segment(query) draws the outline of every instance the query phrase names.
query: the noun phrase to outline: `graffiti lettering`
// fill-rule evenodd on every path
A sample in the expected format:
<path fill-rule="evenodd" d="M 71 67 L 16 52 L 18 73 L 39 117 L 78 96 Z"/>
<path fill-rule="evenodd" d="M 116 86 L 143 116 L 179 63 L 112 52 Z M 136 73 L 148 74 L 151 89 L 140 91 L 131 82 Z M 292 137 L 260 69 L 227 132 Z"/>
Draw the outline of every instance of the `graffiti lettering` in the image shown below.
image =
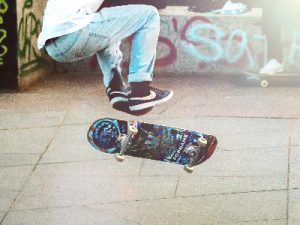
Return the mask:
<path fill-rule="evenodd" d="M 163 57 L 158 58 L 156 61 L 156 65 L 159 66 L 163 66 L 171 64 L 176 60 L 177 56 L 177 52 L 176 48 L 172 42 L 168 39 L 160 36 L 159 39 L 159 43 L 162 43 L 169 47 L 169 54 Z"/>
<path fill-rule="evenodd" d="M 232 65 L 236 67 L 251 69 L 264 64 L 263 57 L 262 58 L 264 52 L 254 55 L 250 41 L 256 41 L 257 44 L 264 45 L 264 40 L 262 35 L 257 35 L 249 36 L 245 30 L 235 29 L 229 32 L 225 32 L 222 28 L 211 22 L 208 18 L 201 16 L 194 16 L 183 23 L 183 27 L 179 27 L 182 22 L 179 23 L 175 17 L 171 18 L 168 20 L 161 19 L 161 28 L 164 32 L 159 36 L 158 45 L 158 56 L 156 60 L 156 67 L 162 67 L 167 66 L 172 64 L 176 61 L 179 51 L 178 47 L 182 47 L 181 49 L 198 61 L 198 68 L 202 70 L 209 70 L 212 63 L 220 63 L 226 66 Z M 127 60 L 123 65 L 124 67 L 128 67 L 129 63 Z M 129 40 L 128 50 L 130 51 L 131 42 Z"/>
<path fill-rule="evenodd" d="M 177 18 L 173 18 L 169 21 L 162 21 L 162 26 L 168 26 L 163 29 L 167 32 L 166 37 L 160 36 L 158 45 L 167 45 L 170 50 L 169 54 L 162 57 L 159 55 L 156 66 L 165 66 L 173 63 L 176 59 L 178 50 L 176 47 L 175 42 L 179 43 L 183 50 L 196 59 L 199 63 L 199 68 L 210 69 L 206 66 L 212 63 L 221 63 L 225 65 L 233 65 L 239 67 L 243 67 L 252 68 L 256 66 L 258 61 L 261 66 L 264 62 L 261 59 L 261 54 L 256 55 L 254 56 L 250 42 L 250 37 L 247 32 L 239 29 L 236 29 L 228 33 L 205 17 L 201 16 L 194 16 L 185 22 L 181 31 L 179 25 Z M 263 40 L 261 35 L 253 35 L 253 38 L 251 35 L 251 40 L 259 41 L 259 44 L 264 44 Z M 171 36 L 173 37 L 173 42 L 168 38 Z"/>
<path fill-rule="evenodd" d="M 48 64 L 45 58 L 44 60 L 45 52 L 37 50 L 36 45 L 34 44 L 41 30 L 41 22 L 34 14 L 31 10 L 33 6 L 32 0 L 26 0 L 23 7 L 22 12 L 22 16 L 18 28 L 18 43 L 19 41 L 18 50 L 18 54 L 21 60 L 21 65 L 20 70 L 21 74 L 31 71 L 39 67 L 44 64 Z"/>
<path fill-rule="evenodd" d="M 3 16 L 1 15 L 4 15 L 6 13 L 8 9 L 8 5 L 5 0 L 0 0 L 0 24 L 3 24 L 4 22 Z"/>
<path fill-rule="evenodd" d="M 0 66 L 4 65 L 4 63 L 3 61 L 5 56 L 8 52 L 8 49 L 6 45 L 2 44 L 7 37 L 7 31 L 4 29 L 0 29 Z M 4 22 L 3 15 L 5 15 L 8 9 L 8 5 L 6 1 L 4 0 L 0 0 L 0 24 L 3 24 Z"/>
<path fill-rule="evenodd" d="M 183 21 L 176 18 L 162 17 L 161 22 L 161 35 L 158 41 L 158 53 L 156 63 L 157 68 L 172 65 L 177 59 L 179 52 L 183 52 L 195 60 L 198 71 L 205 72 L 216 68 L 216 64 L 220 64 L 223 66 L 230 66 L 233 70 L 236 68 L 246 70 L 257 70 L 267 63 L 268 59 L 268 49 L 266 37 L 258 33 L 249 33 L 242 29 L 228 29 L 228 26 L 224 29 L 203 16 L 195 16 Z M 300 31 L 294 31 L 293 36 L 293 40 L 283 47 L 290 49 L 289 55 L 288 64 L 299 67 L 300 57 Z M 254 23 L 253 26 L 258 26 L 258 23 Z M 255 27 L 259 31 L 260 27 Z M 125 66 L 129 66 L 126 62 Z"/>
<path fill-rule="evenodd" d="M 7 54 L 8 50 L 8 49 L 5 45 L 1 45 L 0 48 L 0 65 L 3 65 L 4 64 L 3 59 L 6 54 Z M 0 29 L 0 45 L 7 36 L 7 31 L 3 29 Z"/>
<path fill-rule="evenodd" d="M 224 31 L 224 30 L 212 23 L 206 18 L 199 16 L 190 19 L 186 24 L 183 30 L 182 36 L 182 44 L 185 50 L 200 61 L 200 66 L 203 67 L 204 63 L 220 62 L 228 65 L 245 66 L 248 61 L 247 67 L 250 68 L 254 67 L 256 63 L 254 59 L 249 40 L 248 34 L 244 31 L 237 29 L 233 30 L 228 36 Z"/>
<path fill-rule="evenodd" d="M 246 32 L 241 30 L 234 30 L 229 36 L 226 42 L 224 52 L 225 52 L 224 56 L 229 63 L 235 63 L 240 59 L 241 59 L 245 52 L 248 46 L 248 40 Z"/>
<path fill-rule="evenodd" d="M 8 5 L 6 1 L 7 0 L 0 0 L 0 14 L 5 14 L 6 13 L 8 9 Z"/>
<path fill-rule="evenodd" d="M 191 26 L 187 31 L 186 36 L 185 34 L 186 39 L 181 42 L 183 46 L 191 55 L 195 57 L 201 61 L 208 62 L 214 62 L 218 61 L 223 57 L 224 53 L 222 46 L 220 44 L 221 39 L 224 35 L 223 31 L 215 25 L 206 23 L 198 23 L 198 24 Z M 206 30 L 210 30 L 215 36 L 215 40 L 198 34 L 203 32 Z M 199 48 L 196 47 L 201 46 L 202 48 L 203 49 Z M 207 50 L 205 52 L 205 49 L 209 49 Z"/>

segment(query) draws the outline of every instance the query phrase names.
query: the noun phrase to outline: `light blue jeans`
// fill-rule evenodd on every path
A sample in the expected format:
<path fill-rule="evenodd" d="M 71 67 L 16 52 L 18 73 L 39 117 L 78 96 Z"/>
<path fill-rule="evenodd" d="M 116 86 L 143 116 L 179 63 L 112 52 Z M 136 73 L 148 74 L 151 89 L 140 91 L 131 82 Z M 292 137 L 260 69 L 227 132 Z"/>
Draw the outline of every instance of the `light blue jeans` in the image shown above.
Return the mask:
<path fill-rule="evenodd" d="M 160 20 L 158 12 L 155 7 L 146 5 L 128 5 L 108 8 L 104 8 L 98 12 L 89 25 L 82 29 L 73 33 L 52 40 L 46 45 L 46 49 L 49 55 L 55 60 L 61 62 L 74 62 L 88 57 L 97 54 L 97 59 L 103 75 L 103 81 L 107 88 L 113 76 L 111 68 L 121 68 L 122 54 L 120 47 L 121 40 L 133 35 L 130 58 L 128 81 L 133 82 L 152 81 L 153 76 L 153 72 L 156 56 L 156 50 L 160 28 Z"/>

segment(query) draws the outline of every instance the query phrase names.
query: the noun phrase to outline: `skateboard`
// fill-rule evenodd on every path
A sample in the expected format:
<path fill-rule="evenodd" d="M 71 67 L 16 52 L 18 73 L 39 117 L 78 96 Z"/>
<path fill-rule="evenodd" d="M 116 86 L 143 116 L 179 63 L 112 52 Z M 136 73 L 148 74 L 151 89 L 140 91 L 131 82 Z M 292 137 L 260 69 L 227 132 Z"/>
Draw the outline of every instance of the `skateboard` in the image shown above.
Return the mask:
<path fill-rule="evenodd" d="M 115 158 L 120 162 L 125 159 L 125 155 L 179 164 L 184 165 L 184 169 L 188 172 L 193 172 L 195 166 L 200 164 L 207 160 L 212 155 L 216 148 L 217 144 L 217 140 L 215 136 L 201 133 L 200 132 L 147 123 L 135 121 L 127 121 L 109 118 L 104 118 L 95 121 L 88 130 L 87 137 L 90 144 L 96 149 L 106 153 L 115 154 Z"/>
<path fill-rule="evenodd" d="M 288 83 L 291 84 L 295 85 L 296 84 L 300 84 L 300 74 L 292 73 L 277 73 L 272 75 L 266 74 L 261 74 L 253 72 L 244 72 L 248 80 L 258 81 L 259 82 L 261 87 L 266 88 L 272 83 L 283 84 L 283 83 L 288 84 Z"/>

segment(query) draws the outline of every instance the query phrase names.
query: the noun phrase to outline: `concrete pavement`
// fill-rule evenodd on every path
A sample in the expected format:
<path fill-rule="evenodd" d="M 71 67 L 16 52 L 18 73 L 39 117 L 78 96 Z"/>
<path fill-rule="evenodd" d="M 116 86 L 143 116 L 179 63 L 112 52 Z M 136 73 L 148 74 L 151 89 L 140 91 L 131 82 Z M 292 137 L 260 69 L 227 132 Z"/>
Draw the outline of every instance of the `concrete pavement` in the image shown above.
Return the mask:
<path fill-rule="evenodd" d="M 100 74 L 57 74 L 27 91 L 22 93 L 0 93 L 0 225 L 90 225 L 94 224 L 107 225 L 282 225 L 300 225 L 300 169 L 300 86 L 280 83 L 265 89 L 237 76 L 185 75 L 168 75 L 156 77 L 154 86 L 174 89 L 174 98 L 166 104 L 154 108 L 150 113 L 140 117 L 135 117 L 113 110 L 107 102 Z M 122 164 L 109 155 L 95 151 L 86 140 L 87 129 L 94 120 L 106 116 L 125 119 L 133 119 L 179 127 L 198 130 L 216 135 L 220 141 L 215 153 L 208 161 L 196 168 L 192 175 L 185 173 L 182 167 L 171 164 L 128 157 Z"/>

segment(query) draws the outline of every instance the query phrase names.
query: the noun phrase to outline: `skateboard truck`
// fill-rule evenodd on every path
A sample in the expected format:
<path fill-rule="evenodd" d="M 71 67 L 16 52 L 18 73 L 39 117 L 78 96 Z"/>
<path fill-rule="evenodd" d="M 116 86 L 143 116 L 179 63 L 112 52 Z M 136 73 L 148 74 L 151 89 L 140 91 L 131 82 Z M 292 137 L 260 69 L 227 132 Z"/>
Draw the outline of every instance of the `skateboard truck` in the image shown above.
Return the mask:
<path fill-rule="evenodd" d="M 126 134 L 120 135 L 118 139 L 121 143 L 121 149 L 119 153 L 116 153 L 115 158 L 119 161 L 121 162 L 125 160 L 124 153 L 126 152 L 127 148 L 131 143 L 132 138 L 138 133 L 138 129 L 134 126 L 129 126 L 128 129 L 128 134 Z"/>
<path fill-rule="evenodd" d="M 190 163 L 185 165 L 184 168 L 187 172 L 192 173 L 194 171 L 194 167 L 192 166 L 196 165 L 196 159 L 198 155 L 201 151 L 201 147 L 206 147 L 207 145 L 207 140 L 202 137 L 201 137 L 197 139 L 197 144 L 199 145 L 191 145 L 187 147 L 187 151 L 189 152 L 190 162 Z"/>

